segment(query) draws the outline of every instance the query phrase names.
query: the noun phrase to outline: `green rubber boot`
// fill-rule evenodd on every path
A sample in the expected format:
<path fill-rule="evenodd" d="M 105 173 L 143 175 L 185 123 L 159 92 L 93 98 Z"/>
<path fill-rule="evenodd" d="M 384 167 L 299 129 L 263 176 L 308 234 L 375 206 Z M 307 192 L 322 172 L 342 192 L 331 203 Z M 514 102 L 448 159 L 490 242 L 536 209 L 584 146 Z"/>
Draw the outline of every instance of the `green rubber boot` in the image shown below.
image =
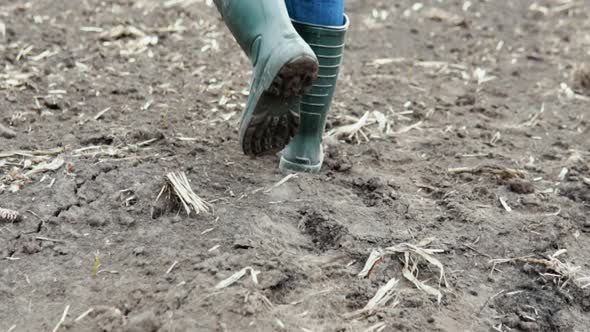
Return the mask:
<path fill-rule="evenodd" d="M 330 108 L 343 54 L 345 34 L 348 28 L 349 18 L 345 16 L 345 25 L 338 27 L 330 27 L 294 22 L 294 26 L 301 36 L 312 48 L 318 58 L 320 67 L 318 77 L 313 83 L 311 90 L 301 98 L 299 115 L 300 119 L 299 129 L 296 135 L 282 153 L 279 168 L 284 171 L 316 173 L 320 171 L 323 161 L 322 137 L 325 129 L 327 114 Z"/>
<path fill-rule="evenodd" d="M 294 28 L 283 0 L 213 0 L 229 29 L 243 50 L 250 59 L 253 66 L 253 76 L 248 101 L 241 117 L 239 135 L 241 147 L 245 154 L 254 156 L 275 153 L 283 149 L 297 132 L 298 120 L 296 109 L 300 96 L 311 87 L 313 80 L 317 77 L 318 63 L 316 56 L 307 43 L 302 39 Z"/>

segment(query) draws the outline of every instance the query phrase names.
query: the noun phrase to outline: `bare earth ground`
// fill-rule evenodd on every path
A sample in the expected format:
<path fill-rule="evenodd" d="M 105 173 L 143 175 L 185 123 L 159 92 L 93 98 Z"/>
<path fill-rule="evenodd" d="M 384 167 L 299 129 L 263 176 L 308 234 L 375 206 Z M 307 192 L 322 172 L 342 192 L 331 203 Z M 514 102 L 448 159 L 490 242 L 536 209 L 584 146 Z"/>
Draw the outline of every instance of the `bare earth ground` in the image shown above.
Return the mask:
<path fill-rule="evenodd" d="M 318 176 L 298 176 L 272 189 L 285 176 L 277 170 L 277 157 L 251 159 L 242 155 L 237 144 L 237 121 L 248 90 L 249 63 L 236 46 L 214 8 L 202 1 L 98 0 L 2 0 L 0 6 L 0 207 L 20 212 L 21 220 L 0 222 L 0 331 L 121 331 L 588 331 L 590 320 L 590 244 L 590 162 L 589 80 L 582 65 L 590 57 L 590 19 L 587 1 L 425 1 L 422 6 L 409 1 L 350 0 L 346 6 L 352 22 L 338 94 L 328 123 L 331 129 L 354 123 L 369 111 L 361 134 L 328 138 L 326 165 Z M 439 282 L 439 269 L 414 253 L 419 280 L 443 293 L 441 302 L 403 276 L 404 254 L 383 257 L 364 279 L 358 276 L 372 250 L 405 243 L 414 244 L 432 238 L 429 248 L 442 250 L 431 255 L 442 263 L 449 287 Z M 178 209 L 163 210 L 153 204 L 167 172 L 184 170 L 194 190 L 214 206 L 213 214 L 195 216 Z M 391 278 L 398 280 L 390 301 L 356 315 Z M 247 266 L 259 272 L 256 284 L 249 274 L 227 288 L 217 289 L 215 285 Z M 43 162 L 50 162 L 57 170 L 38 169 Z"/>

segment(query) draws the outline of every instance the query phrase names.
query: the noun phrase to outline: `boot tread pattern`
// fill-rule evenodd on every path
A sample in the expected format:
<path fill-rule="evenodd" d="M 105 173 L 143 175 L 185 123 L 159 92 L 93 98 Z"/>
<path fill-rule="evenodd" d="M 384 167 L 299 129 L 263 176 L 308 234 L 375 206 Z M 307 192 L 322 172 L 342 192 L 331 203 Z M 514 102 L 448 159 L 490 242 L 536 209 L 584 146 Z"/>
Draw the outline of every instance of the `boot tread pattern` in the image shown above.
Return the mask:
<path fill-rule="evenodd" d="M 264 93 L 262 98 L 273 98 L 273 105 L 281 105 L 271 109 L 255 110 L 244 136 L 242 147 L 246 155 L 256 156 L 277 153 L 283 149 L 297 132 L 299 125 L 299 116 L 297 111 L 288 109 L 292 105 L 296 105 L 300 97 L 309 92 L 318 73 L 318 65 L 312 58 L 298 58 L 284 65 L 274 79 L 271 85 Z"/>

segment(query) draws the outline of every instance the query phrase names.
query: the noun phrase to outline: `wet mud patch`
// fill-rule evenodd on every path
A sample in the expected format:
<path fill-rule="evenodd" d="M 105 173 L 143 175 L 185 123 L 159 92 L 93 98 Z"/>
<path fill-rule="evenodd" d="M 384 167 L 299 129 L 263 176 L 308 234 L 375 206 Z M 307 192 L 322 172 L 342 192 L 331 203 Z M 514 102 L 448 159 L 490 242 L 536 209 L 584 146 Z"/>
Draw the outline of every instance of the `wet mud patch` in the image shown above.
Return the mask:
<path fill-rule="evenodd" d="M 302 271 L 298 271 L 292 268 L 285 267 L 282 269 L 274 271 L 276 272 L 269 271 L 269 275 L 265 276 L 265 278 L 261 280 L 261 288 L 272 303 L 281 304 L 286 304 L 290 300 L 292 292 L 309 283 L 309 277 Z"/>
<path fill-rule="evenodd" d="M 299 211 L 301 218 L 299 226 L 303 233 L 309 236 L 314 246 L 322 251 L 340 248 L 341 241 L 348 233 L 347 228 L 328 214 L 315 208 L 307 207 Z"/>
<path fill-rule="evenodd" d="M 583 184 L 570 184 L 560 189 L 560 194 L 566 197 L 575 202 L 580 202 L 590 208 L 590 186 Z"/>
<path fill-rule="evenodd" d="M 477 224 L 484 222 L 490 213 L 485 208 L 472 206 L 467 202 L 459 200 L 446 198 L 438 202 L 438 203 L 442 208 L 445 213 L 438 217 L 439 222 L 450 221 L 450 220 L 457 221 L 462 223 Z"/>
<path fill-rule="evenodd" d="M 527 281 L 515 288 L 514 291 L 508 291 L 504 294 L 498 297 L 494 302 L 494 309 L 500 314 L 499 321 L 506 326 L 513 329 L 524 331 L 571 331 L 575 329 L 575 323 L 571 322 L 573 318 L 566 310 L 562 310 L 564 306 L 575 306 L 584 312 L 588 312 L 589 291 L 584 296 L 584 291 L 580 289 L 563 288 L 551 282 L 547 282 L 540 279 Z"/>
<path fill-rule="evenodd" d="M 353 163 L 350 157 L 346 155 L 343 151 L 336 146 L 334 146 L 327 149 L 325 158 L 324 162 L 324 166 L 328 169 L 334 172 L 343 173 L 349 173 L 353 167 Z"/>
<path fill-rule="evenodd" d="M 396 200 L 398 200 L 399 196 L 395 189 L 396 185 L 381 177 L 375 176 L 374 177 L 364 178 L 358 178 L 352 181 L 352 185 L 356 191 L 357 195 L 361 198 L 364 204 L 368 207 L 375 207 L 382 206 L 389 207 L 394 205 Z"/>

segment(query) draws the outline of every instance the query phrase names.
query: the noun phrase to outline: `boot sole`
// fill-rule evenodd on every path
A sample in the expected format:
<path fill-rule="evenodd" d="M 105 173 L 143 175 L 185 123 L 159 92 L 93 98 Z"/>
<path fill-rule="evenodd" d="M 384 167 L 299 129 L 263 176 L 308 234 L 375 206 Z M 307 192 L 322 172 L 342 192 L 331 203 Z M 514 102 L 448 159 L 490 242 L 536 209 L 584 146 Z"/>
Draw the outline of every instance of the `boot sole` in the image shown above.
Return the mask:
<path fill-rule="evenodd" d="M 308 173 L 315 174 L 320 172 L 323 162 L 323 156 L 319 163 L 313 165 L 300 162 L 293 162 L 288 160 L 281 155 L 279 166 L 280 171 L 284 173 Z"/>
<path fill-rule="evenodd" d="M 283 149 L 297 132 L 299 125 L 299 116 L 297 106 L 300 97 L 311 89 L 313 82 L 317 77 L 318 71 L 318 64 L 313 58 L 302 56 L 285 64 L 274 78 L 270 87 L 265 90 L 258 101 L 256 107 L 253 112 L 242 139 L 242 149 L 246 155 L 255 156 L 275 154 Z"/>

